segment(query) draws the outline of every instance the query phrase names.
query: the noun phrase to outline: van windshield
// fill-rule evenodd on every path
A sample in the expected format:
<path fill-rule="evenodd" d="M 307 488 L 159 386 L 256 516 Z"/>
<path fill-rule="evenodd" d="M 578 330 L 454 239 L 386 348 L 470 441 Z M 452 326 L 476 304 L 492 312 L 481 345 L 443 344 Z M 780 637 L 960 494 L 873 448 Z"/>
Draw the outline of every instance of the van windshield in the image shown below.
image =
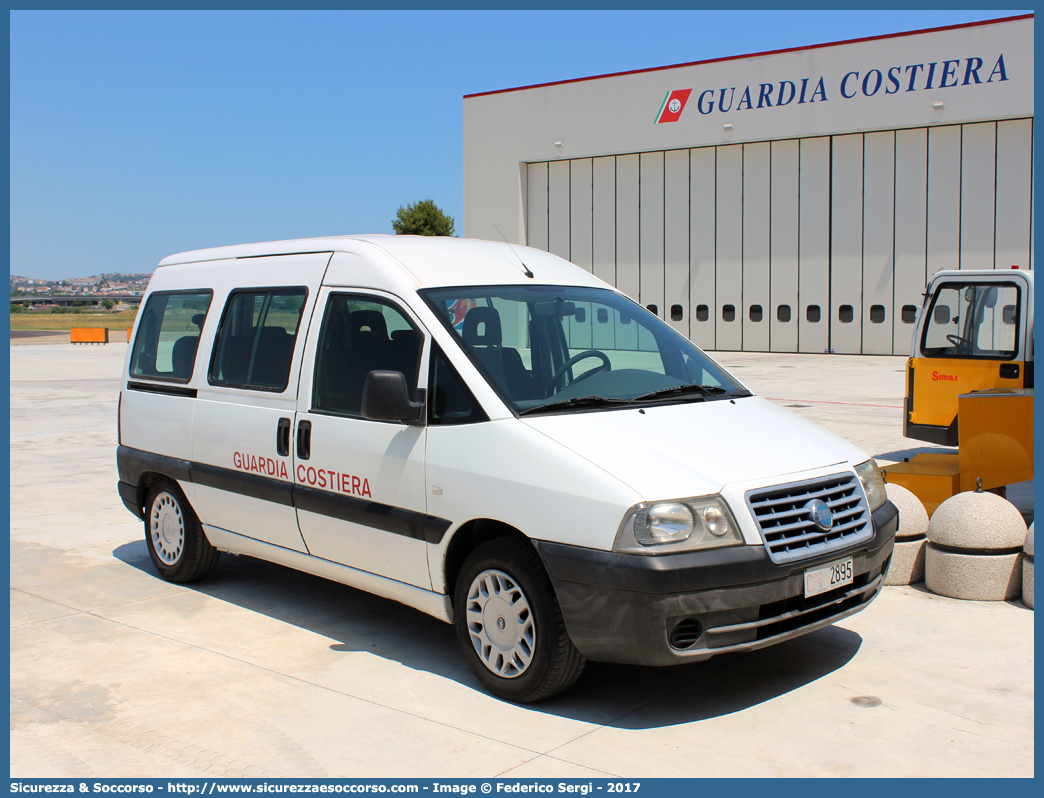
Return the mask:
<path fill-rule="evenodd" d="M 749 396 L 748 392 L 694 345 L 654 315 L 615 292 L 605 289 L 562 286 L 482 286 L 430 289 L 419 292 L 500 396 L 521 415 L 664 403 L 703 401 Z"/>

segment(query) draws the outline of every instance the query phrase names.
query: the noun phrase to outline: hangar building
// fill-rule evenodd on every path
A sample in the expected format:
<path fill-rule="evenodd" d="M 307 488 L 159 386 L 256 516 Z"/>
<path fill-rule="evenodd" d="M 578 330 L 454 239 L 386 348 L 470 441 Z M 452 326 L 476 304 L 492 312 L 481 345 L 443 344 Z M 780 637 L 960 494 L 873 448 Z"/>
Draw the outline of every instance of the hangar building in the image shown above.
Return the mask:
<path fill-rule="evenodd" d="M 1033 15 L 467 95 L 464 99 L 464 236 L 509 240 L 558 253 L 622 290 L 708 350 L 906 354 L 926 277 L 941 269 L 1032 268 L 1033 59 Z"/>

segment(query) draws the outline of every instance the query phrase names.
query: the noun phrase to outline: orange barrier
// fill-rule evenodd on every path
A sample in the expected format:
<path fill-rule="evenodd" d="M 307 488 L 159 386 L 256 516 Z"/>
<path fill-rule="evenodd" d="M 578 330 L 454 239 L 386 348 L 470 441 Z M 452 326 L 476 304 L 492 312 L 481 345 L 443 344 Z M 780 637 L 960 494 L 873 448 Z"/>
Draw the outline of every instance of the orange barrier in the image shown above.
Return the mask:
<path fill-rule="evenodd" d="M 79 343 L 94 343 L 107 344 L 109 341 L 108 328 L 70 328 L 70 342 L 74 344 Z"/>
<path fill-rule="evenodd" d="M 132 328 L 127 328 L 126 330 L 127 340 L 128 344 L 131 340 L 131 338 Z"/>

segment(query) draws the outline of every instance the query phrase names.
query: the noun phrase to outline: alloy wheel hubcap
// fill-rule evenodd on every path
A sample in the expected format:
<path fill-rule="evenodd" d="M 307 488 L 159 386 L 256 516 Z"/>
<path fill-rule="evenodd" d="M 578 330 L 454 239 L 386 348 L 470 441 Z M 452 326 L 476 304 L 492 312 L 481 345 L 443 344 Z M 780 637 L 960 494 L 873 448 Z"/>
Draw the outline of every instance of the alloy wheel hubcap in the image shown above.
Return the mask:
<path fill-rule="evenodd" d="M 492 673 L 504 678 L 514 678 L 524 673 L 531 663 L 535 647 L 535 621 L 527 599 L 516 581 L 509 574 L 493 569 L 482 572 L 474 579 L 469 589 L 465 612 L 470 639 L 481 661 Z"/>

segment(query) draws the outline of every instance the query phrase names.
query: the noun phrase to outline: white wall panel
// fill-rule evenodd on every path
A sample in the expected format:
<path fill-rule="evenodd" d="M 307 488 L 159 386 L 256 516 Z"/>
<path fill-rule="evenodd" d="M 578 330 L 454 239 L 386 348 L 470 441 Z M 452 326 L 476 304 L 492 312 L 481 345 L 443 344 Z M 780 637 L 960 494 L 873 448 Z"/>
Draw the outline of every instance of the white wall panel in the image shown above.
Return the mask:
<path fill-rule="evenodd" d="M 832 141 L 831 206 L 830 319 L 830 349 L 839 354 L 859 354 L 861 344 L 862 245 L 863 183 L 863 134 L 835 136 Z"/>
<path fill-rule="evenodd" d="M 568 161 L 556 161 L 548 163 L 548 251 L 568 260 L 570 239 L 569 227 L 570 201 L 570 170 Z"/>
<path fill-rule="evenodd" d="M 800 312 L 798 301 L 798 230 L 799 144 L 798 140 L 772 142 L 771 161 L 771 202 L 770 213 L 771 225 L 770 280 L 769 303 L 765 310 L 770 332 L 770 351 L 797 352 L 797 322 Z M 780 306 L 784 306 L 789 314 L 789 321 L 780 321 Z"/>
<path fill-rule="evenodd" d="M 770 177 L 771 145 L 767 143 L 744 144 L 743 186 L 743 312 L 742 317 L 743 349 L 747 351 L 769 351 L 769 298 L 770 212 Z"/>
<path fill-rule="evenodd" d="M 830 139 L 826 137 L 802 139 L 799 145 L 799 178 L 800 188 L 799 211 L 799 266 L 798 351 L 803 352 L 824 352 L 829 344 L 830 208 Z M 810 312 L 818 309 L 819 322 L 809 320 Z"/>
<path fill-rule="evenodd" d="M 996 122 L 963 125 L 962 143 L 961 218 L 961 250 L 960 269 L 994 269 L 995 196 L 996 184 Z"/>
<path fill-rule="evenodd" d="M 909 355 L 914 324 L 903 320 L 903 306 L 920 307 L 926 283 L 927 190 L 928 174 L 928 132 L 926 128 L 896 131 L 895 162 L 895 183 L 894 288 L 891 315 L 893 334 L 893 355 Z"/>
<path fill-rule="evenodd" d="M 528 165 L 527 208 L 527 245 L 547 251 L 548 245 L 548 163 L 532 163 Z"/>
<path fill-rule="evenodd" d="M 616 158 L 612 156 L 593 159 L 592 172 L 593 183 L 592 192 L 593 216 L 593 269 L 595 276 L 612 285 L 616 286 Z"/>
<path fill-rule="evenodd" d="M 589 272 L 593 272 L 592 238 L 592 159 L 575 159 L 570 162 L 570 249 L 569 260 Z"/>
<path fill-rule="evenodd" d="M 1030 232 L 1030 184 L 1032 169 L 1032 120 L 1023 119 L 997 122 L 996 256 L 995 263 L 997 269 L 1009 269 L 1014 264 L 1025 270 L 1029 264 Z"/>
<path fill-rule="evenodd" d="M 664 152 L 643 153 L 639 156 L 640 166 L 640 279 L 639 300 L 643 306 L 655 306 L 657 315 L 662 319 L 665 315 L 663 306 L 664 296 Z"/>
<path fill-rule="evenodd" d="M 707 147 L 690 150 L 690 303 L 688 309 L 690 324 L 690 339 L 703 349 L 715 350 L 715 332 L 717 312 L 715 283 L 716 231 L 716 148 Z M 697 310 L 706 307 L 706 320 L 701 320 Z"/>
<path fill-rule="evenodd" d="M 716 288 L 717 308 L 713 309 L 716 328 L 716 350 L 739 351 L 742 347 L 742 327 L 740 319 L 743 311 L 742 293 L 743 243 L 743 144 L 717 147 L 716 220 Z M 732 321 L 725 321 L 725 308 L 731 308 Z"/>
<path fill-rule="evenodd" d="M 958 269 L 960 265 L 961 139 L 961 126 L 947 126 L 928 129 L 928 188 L 927 273 L 929 277 L 937 271 L 945 269 Z"/>
<path fill-rule="evenodd" d="M 684 66 L 472 95 L 463 100 L 464 195 L 463 234 L 497 238 L 491 223 L 510 226 L 528 210 L 528 166 L 519 171 L 519 163 L 547 163 L 567 154 L 572 158 L 710 147 L 924 127 L 931 128 L 931 172 L 930 270 L 957 263 L 960 225 L 960 149 L 952 163 L 946 163 L 946 152 L 934 146 L 965 124 L 1032 118 L 1034 112 L 1034 21 L 1033 17 L 890 36 L 809 49 L 801 48 L 755 58 L 726 58 Z M 712 88 L 715 104 L 713 110 L 695 93 L 680 118 L 670 124 L 652 125 L 652 114 L 667 88 L 688 86 Z M 956 85 L 938 89 L 946 59 L 958 59 Z M 771 107 L 758 101 L 758 84 L 774 84 Z M 739 95 L 750 85 L 756 108 L 739 110 Z M 786 81 L 796 81 L 800 98 L 782 103 Z M 890 94 L 888 69 L 898 66 L 901 89 Z M 725 102 L 732 110 L 722 111 L 717 87 L 738 87 Z M 846 84 L 856 92 L 845 100 L 838 88 L 852 70 L 860 74 Z M 875 68 L 885 73 L 882 87 L 871 94 L 865 85 L 873 86 Z M 1007 72 L 1002 81 L 993 66 L 1002 52 Z M 825 87 L 823 94 L 809 96 L 821 76 Z M 982 59 L 976 80 L 965 70 Z M 946 101 L 944 110 L 931 109 L 935 100 Z M 928 73 L 933 74 L 934 87 L 927 90 Z M 917 65 L 937 64 L 931 71 Z M 998 212 L 999 221 L 1012 218 Z"/>
<path fill-rule="evenodd" d="M 690 188 L 689 165 L 689 149 L 665 152 L 664 188 L 664 319 L 684 336 L 689 337 L 689 246 L 690 242 L 689 223 L 690 215 L 689 200 Z M 681 306 L 681 320 L 673 319 L 672 309 Z"/>
<path fill-rule="evenodd" d="M 616 253 L 617 257 L 616 280 L 616 287 L 633 299 L 639 302 L 639 155 L 623 155 L 617 157 L 616 172 Z"/>
<path fill-rule="evenodd" d="M 864 178 L 862 308 L 862 346 L 860 351 L 864 354 L 893 354 L 892 328 L 893 304 L 895 191 L 895 132 L 866 133 L 864 140 Z"/>

